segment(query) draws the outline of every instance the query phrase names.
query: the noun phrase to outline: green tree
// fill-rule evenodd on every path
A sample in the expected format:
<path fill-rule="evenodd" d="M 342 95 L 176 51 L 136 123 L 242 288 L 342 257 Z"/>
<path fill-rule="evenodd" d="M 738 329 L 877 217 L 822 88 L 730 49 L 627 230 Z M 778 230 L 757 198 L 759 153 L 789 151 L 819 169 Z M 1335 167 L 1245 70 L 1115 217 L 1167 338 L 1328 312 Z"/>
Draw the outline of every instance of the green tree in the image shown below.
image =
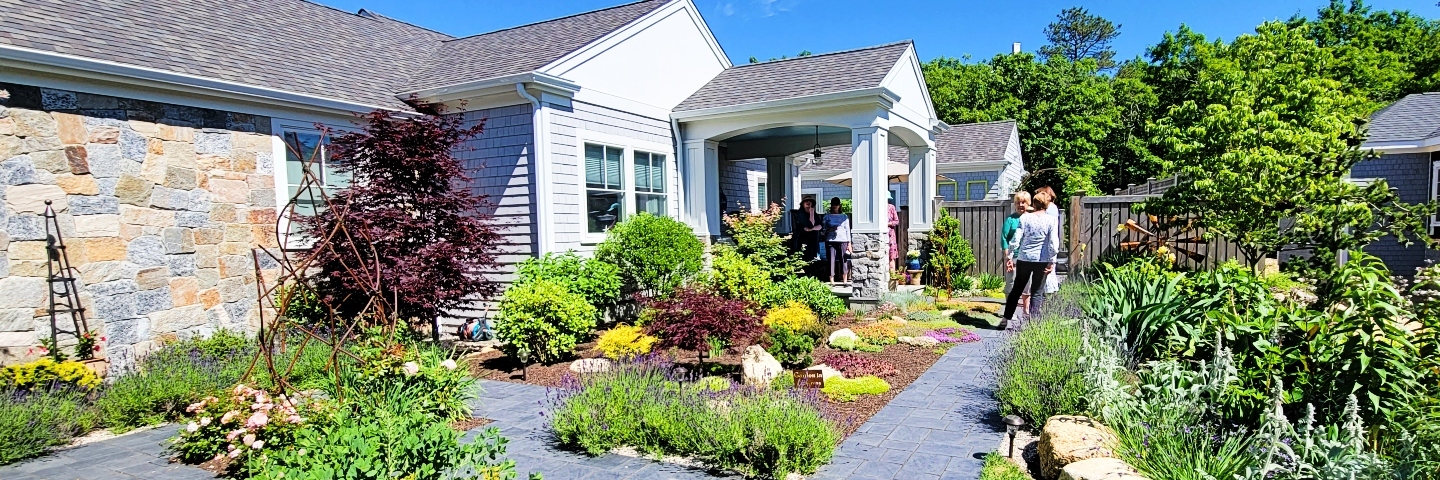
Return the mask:
<path fill-rule="evenodd" d="M 1044 31 L 1049 44 L 1040 48 L 1039 52 L 1048 59 L 1059 57 L 1075 63 L 1083 59 L 1093 59 L 1101 70 L 1109 70 L 1116 66 L 1114 59 L 1115 52 L 1111 47 L 1111 42 L 1120 35 L 1119 26 L 1102 17 L 1090 14 L 1085 8 L 1073 7 L 1064 10 L 1057 16 L 1057 20 L 1049 24 Z"/>
<path fill-rule="evenodd" d="M 1202 37 L 1182 31 L 1151 51 L 1159 59 L 1153 67 L 1164 74 L 1158 80 L 1189 87 L 1169 94 L 1179 101 L 1151 126 L 1155 151 L 1168 161 L 1169 170 L 1180 175 L 1182 180 L 1160 199 L 1140 206 L 1144 211 L 1165 215 L 1188 215 L 1211 233 L 1235 243 L 1252 266 L 1287 245 L 1315 249 L 1315 265 L 1332 265 L 1337 251 L 1361 247 L 1383 234 L 1423 233 L 1422 217 L 1434 211 L 1433 205 L 1410 206 L 1400 201 L 1382 180 L 1363 186 L 1345 180 L 1350 168 L 1366 156 L 1358 148 L 1363 139 L 1361 128 L 1373 102 L 1334 79 L 1326 78 L 1324 70 L 1335 63 L 1334 52 L 1306 38 L 1304 29 L 1274 22 L 1261 25 L 1255 34 L 1238 37 L 1233 44 L 1207 43 Z M 1194 71 L 1191 81 L 1173 72 Z"/>
<path fill-rule="evenodd" d="M 1326 76 L 1340 81 L 1354 93 L 1367 97 L 1381 106 L 1405 95 L 1440 89 L 1440 48 L 1440 22 L 1429 20 L 1406 11 L 1374 11 L 1361 0 L 1331 0 L 1329 4 L 1318 11 L 1314 20 L 1296 16 L 1288 22 L 1291 26 L 1301 28 L 1307 37 L 1321 47 L 1332 51 L 1334 62 L 1323 69 Z"/>

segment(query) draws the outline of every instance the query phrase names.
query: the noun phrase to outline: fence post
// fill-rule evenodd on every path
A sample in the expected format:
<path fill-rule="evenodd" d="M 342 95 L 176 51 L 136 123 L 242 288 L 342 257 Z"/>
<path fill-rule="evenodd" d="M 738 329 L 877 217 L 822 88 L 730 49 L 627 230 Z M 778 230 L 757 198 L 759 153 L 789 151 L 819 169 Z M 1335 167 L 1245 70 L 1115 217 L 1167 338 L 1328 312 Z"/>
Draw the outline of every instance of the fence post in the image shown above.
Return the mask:
<path fill-rule="evenodd" d="M 1080 240 L 1082 235 L 1089 235 L 1082 230 L 1084 210 L 1083 203 L 1084 193 L 1071 196 L 1068 220 L 1068 229 L 1069 235 L 1068 248 L 1069 256 L 1067 260 L 1068 269 L 1072 274 L 1080 269 L 1079 263 L 1085 254 L 1081 249 L 1084 244 Z"/>

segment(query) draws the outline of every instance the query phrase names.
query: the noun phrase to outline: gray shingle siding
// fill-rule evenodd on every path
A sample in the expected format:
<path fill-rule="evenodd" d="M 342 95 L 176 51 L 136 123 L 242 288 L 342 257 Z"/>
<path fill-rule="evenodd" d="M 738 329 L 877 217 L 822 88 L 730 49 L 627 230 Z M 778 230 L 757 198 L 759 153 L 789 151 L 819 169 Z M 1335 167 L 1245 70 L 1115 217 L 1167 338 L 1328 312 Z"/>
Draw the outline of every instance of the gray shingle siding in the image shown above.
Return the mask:
<path fill-rule="evenodd" d="M 945 177 L 955 181 L 957 188 L 955 197 L 947 196 L 946 200 L 973 200 L 967 194 L 967 182 L 976 181 L 986 181 L 984 199 L 997 199 L 996 187 L 1001 177 L 1000 171 L 981 171 L 979 172 L 949 173 L 940 173 Z M 937 195 L 948 194 L 947 187 L 937 186 Z M 937 182 L 944 185 L 950 182 Z"/>
<path fill-rule="evenodd" d="M 535 237 L 536 199 L 533 185 L 535 180 L 532 155 L 534 138 L 532 107 L 528 104 L 517 105 L 460 113 L 468 126 L 483 120 L 486 124 L 481 135 L 466 142 L 461 147 L 459 156 L 472 178 L 471 187 L 473 192 L 487 196 L 490 203 L 487 213 L 492 215 L 502 234 L 500 269 L 493 278 L 505 282 L 513 280 L 514 265 L 538 251 Z"/>
<path fill-rule="evenodd" d="M 1431 153 L 1410 153 L 1408 154 L 1385 154 L 1378 158 L 1363 161 L 1352 168 L 1352 177 L 1359 179 L 1376 178 L 1384 178 L 1391 187 L 1396 189 L 1401 200 L 1411 203 L 1418 203 L 1430 200 Z M 1415 269 L 1425 266 L 1426 255 L 1431 255 L 1423 245 L 1415 244 L 1408 247 L 1402 245 L 1393 237 L 1385 237 L 1366 247 L 1365 251 L 1382 259 L 1395 274 L 1412 275 Z"/>

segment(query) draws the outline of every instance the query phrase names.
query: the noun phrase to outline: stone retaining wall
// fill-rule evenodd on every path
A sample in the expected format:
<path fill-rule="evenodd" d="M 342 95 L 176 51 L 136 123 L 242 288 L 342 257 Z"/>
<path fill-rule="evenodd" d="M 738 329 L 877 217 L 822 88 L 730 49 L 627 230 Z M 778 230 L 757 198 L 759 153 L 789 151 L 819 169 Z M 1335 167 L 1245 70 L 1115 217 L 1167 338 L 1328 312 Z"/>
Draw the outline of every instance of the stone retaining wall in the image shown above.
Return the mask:
<path fill-rule="evenodd" d="M 127 369 L 162 340 L 212 333 L 216 329 L 251 330 L 259 324 L 252 247 L 274 247 L 276 211 L 271 120 L 265 117 L 35 87 L 0 83 L 0 197 L 5 203 L 0 222 L 0 363 L 12 363 L 36 356 L 30 349 L 51 333 L 47 311 L 44 200 L 53 201 L 70 261 L 79 271 L 78 285 L 91 329 L 107 337 L 104 353 L 114 369 Z M 62 336 L 62 345 L 73 344 L 73 338 Z"/>

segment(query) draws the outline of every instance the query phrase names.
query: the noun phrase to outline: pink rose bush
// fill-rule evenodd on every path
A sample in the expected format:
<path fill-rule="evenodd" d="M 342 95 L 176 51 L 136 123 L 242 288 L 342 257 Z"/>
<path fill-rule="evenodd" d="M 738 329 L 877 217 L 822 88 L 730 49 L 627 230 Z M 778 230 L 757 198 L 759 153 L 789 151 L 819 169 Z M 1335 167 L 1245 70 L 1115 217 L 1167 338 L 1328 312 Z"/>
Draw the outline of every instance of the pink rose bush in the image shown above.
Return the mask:
<path fill-rule="evenodd" d="M 192 420 L 186 423 L 171 447 L 186 463 L 197 463 L 227 457 L 240 463 L 245 457 L 275 446 L 287 444 L 293 433 L 305 423 L 299 399 L 288 397 L 283 394 L 277 395 L 239 383 L 225 398 L 208 396 L 187 407 L 186 411 Z"/>

